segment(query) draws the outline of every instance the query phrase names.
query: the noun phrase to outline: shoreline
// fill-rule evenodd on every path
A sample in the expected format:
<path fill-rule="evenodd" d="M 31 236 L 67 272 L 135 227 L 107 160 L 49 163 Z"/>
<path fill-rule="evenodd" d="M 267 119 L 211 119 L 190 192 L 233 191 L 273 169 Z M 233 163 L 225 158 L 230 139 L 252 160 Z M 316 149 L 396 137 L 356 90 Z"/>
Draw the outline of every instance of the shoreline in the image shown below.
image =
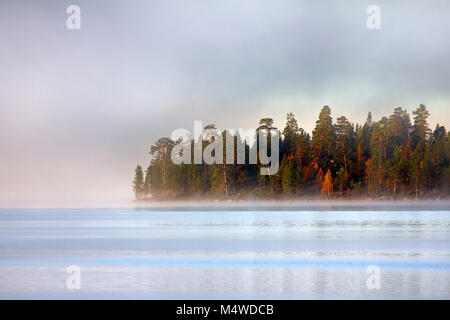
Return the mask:
<path fill-rule="evenodd" d="M 162 211 L 175 209 L 183 209 L 183 211 L 225 211 L 230 210 L 253 211 L 370 211 L 379 209 L 395 211 L 445 211 L 450 210 L 450 200 L 322 200 L 314 199 L 312 200 L 230 200 L 226 201 L 214 200 L 186 200 L 170 201 L 160 200 L 156 201 L 152 200 L 136 200 L 135 203 L 142 209 L 148 209 Z"/>
<path fill-rule="evenodd" d="M 10 205 L 0 206 L 0 211 L 17 210 L 75 210 L 94 209 L 105 210 L 128 209 L 162 211 L 275 211 L 369 211 L 373 210 L 412 211 L 450 211 L 450 199 L 433 200 L 429 199 L 425 200 L 388 200 L 384 199 L 370 200 L 365 199 L 355 200 L 344 199 L 338 200 L 303 199 L 291 200 L 274 199 L 258 200 L 253 199 L 214 200 L 201 199 L 197 200 L 189 199 L 179 200 L 154 200 L 150 199 L 140 200 L 130 200 L 123 201 L 56 203 L 49 204 L 37 203 L 31 203 L 19 205 Z"/>

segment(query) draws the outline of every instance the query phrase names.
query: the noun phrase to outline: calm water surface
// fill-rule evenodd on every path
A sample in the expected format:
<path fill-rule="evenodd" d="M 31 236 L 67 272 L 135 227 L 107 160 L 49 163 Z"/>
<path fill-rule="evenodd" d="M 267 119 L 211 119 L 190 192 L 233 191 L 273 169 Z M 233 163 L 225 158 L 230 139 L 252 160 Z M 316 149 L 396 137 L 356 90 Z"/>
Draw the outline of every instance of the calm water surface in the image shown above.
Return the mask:
<path fill-rule="evenodd" d="M 195 210 L 183 211 L 178 208 L 166 208 L 162 210 L 132 209 L 92 209 L 0 210 L 0 298 L 141 298 L 150 299 L 173 298 L 177 299 L 212 298 L 300 299 L 305 298 L 367 298 L 450 299 L 450 209 L 428 211 L 344 211 L 294 211 L 257 210 L 236 211 L 225 208 L 221 210 Z M 69 290 L 66 285 L 69 265 L 78 265 L 81 270 L 81 289 Z M 368 289 L 366 282 L 370 276 L 366 271 L 372 264 L 380 268 L 380 289 Z"/>

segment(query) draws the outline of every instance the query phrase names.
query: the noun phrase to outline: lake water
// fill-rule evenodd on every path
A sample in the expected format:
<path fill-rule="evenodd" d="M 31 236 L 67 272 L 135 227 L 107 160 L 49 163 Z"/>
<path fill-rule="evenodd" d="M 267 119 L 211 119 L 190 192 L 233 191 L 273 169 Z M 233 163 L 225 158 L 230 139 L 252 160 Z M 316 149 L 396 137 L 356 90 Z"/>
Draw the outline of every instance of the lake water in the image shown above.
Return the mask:
<path fill-rule="evenodd" d="M 430 211 L 414 210 L 326 209 L 276 210 L 270 207 L 262 210 L 224 208 L 206 209 L 184 209 L 166 207 L 162 209 L 84 209 L 0 210 L 0 298 L 52 298 L 211 299 L 232 298 L 277 299 L 326 299 L 330 298 L 385 299 L 450 299 L 450 211 L 447 207 Z M 80 266 L 80 289 L 69 290 L 66 283 L 68 278 L 67 267 L 73 265 Z M 378 275 L 367 273 L 369 265 L 379 267 L 379 289 L 367 286 L 368 279 Z"/>

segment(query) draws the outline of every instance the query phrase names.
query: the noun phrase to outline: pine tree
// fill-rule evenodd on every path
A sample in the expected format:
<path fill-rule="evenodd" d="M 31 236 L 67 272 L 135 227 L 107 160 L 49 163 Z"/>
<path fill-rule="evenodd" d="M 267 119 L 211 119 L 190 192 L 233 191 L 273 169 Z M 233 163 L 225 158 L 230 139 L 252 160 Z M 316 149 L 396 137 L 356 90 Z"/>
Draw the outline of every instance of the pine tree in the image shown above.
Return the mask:
<path fill-rule="evenodd" d="M 357 138 L 356 144 L 357 146 L 357 156 L 356 154 L 357 159 L 356 164 L 354 168 L 355 176 L 356 183 L 364 181 L 363 177 L 364 177 L 366 170 L 366 165 L 367 161 L 371 158 L 370 148 L 370 144 L 373 131 L 373 121 L 371 112 L 369 112 L 366 122 L 363 126 L 357 126 L 356 134 Z"/>
<path fill-rule="evenodd" d="M 335 130 L 337 138 L 336 145 L 336 159 L 339 165 L 343 166 L 345 173 L 346 177 L 349 178 L 349 166 L 352 161 L 355 154 L 356 153 L 354 149 L 355 145 L 354 143 L 355 139 L 353 127 L 349 122 L 345 116 L 341 116 L 341 117 L 337 119 L 337 123 L 335 126 Z"/>
<path fill-rule="evenodd" d="M 321 111 L 314 130 L 312 137 L 312 154 L 313 160 L 319 168 L 330 169 L 331 167 L 331 161 L 335 152 L 335 140 L 336 142 L 335 128 L 332 121 L 330 108 L 328 106 L 324 106 Z"/>
<path fill-rule="evenodd" d="M 336 179 L 337 183 L 339 186 L 339 192 L 342 197 L 343 194 L 343 190 L 345 190 L 347 189 L 348 177 L 343 167 L 341 167 L 339 171 Z"/>
<path fill-rule="evenodd" d="M 406 110 L 399 107 L 394 110 L 393 114 L 389 117 L 387 125 L 388 125 L 387 133 L 388 139 L 388 155 L 391 155 L 394 150 L 397 146 L 405 145 L 408 141 L 411 128 L 411 123 L 409 115 Z"/>
<path fill-rule="evenodd" d="M 414 147 L 422 140 L 427 140 L 429 137 L 431 130 L 429 129 L 427 120 L 430 114 L 429 113 L 424 104 L 420 104 L 418 108 L 414 111 L 413 110 L 414 119 L 414 123 L 412 133 Z"/>
<path fill-rule="evenodd" d="M 441 126 L 440 127 L 438 123 L 434 132 L 433 133 L 432 159 L 433 178 L 434 186 L 437 190 L 441 188 L 443 184 L 443 173 L 445 169 L 448 165 L 450 160 L 446 156 L 445 148 L 446 132 L 445 127 Z"/>
<path fill-rule="evenodd" d="M 386 117 L 383 117 L 380 121 L 374 124 L 374 128 L 372 134 L 370 148 L 371 158 L 369 164 L 370 166 L 367 168 L 369 189 L 376 195 L 380 194 L 383 188 L 383 184 L 385 180 L 386 176 L 385 162 L 387 157 L 387 123 L 388 121 Z"/>
<path fill-rule="evenodd" d="M 287 120 L 286 125 L 282 133 L 283 135 L 283 141 L 281 153 L 289 155 L 295 153 L 296 143 L 297 137 L 298 139 L 298 134 L 299 128 L 297 122 L 293 113 L 288 113 L 287 116 Z"/>
<path fill-rule="evenodd" d="M 144 197 L 146 197 L 150 196 L 151 192 L 151 165 L 149 165 L 146 170 L 145 175 L 144 183 L 143 188 L 143 193 Z"/>
<path fill-rule="evenodd" d="M 171 151 L 175 143 L 170 139 L 166 137 L 158 139 L 155 144 L 150 147 L 150 153 L 153 157 L 151 163 L 155 165 L 160 168 L 161 172 L 160 176 L 161 180 L 159 181 L 155 178 L 155 187 L 157 186 L 157 182 L 160 182 L 160 186 L 158 186 L 163 197 L 164 197 L 168 190 L 169 184 L 169 178 L 170 170 L 167 168 L 171 167 L 172 162 L 170 158 Z"/>
<path fill-rule="evenodd" d="M 281 167 L 282 165 L 281 181 L 282 191 L 286 197 L 290 195 L 292 191 L 293 179 L 293 175 L 291 161 L 287 160 L 286 156 L 284 156 L 282 162 Z"/>
<path fill-rule="evenodd" d="M 143 195 L 144 179 L 142 167 L 138 164 L 135 170 L 135 177 L 133 181 L 133 189 L 135 194 L 135 198 L 138 200 L 142 199 Z"/>
<path fill-rule="evenodd" d="M 260 184 L 260 188 L 263 193 L 268 193 L 276 191 L 277 179 L 275 178 L 279 176 L 279 174 L 274 178 L 271 174 L 267 175 L 261 175 L 259 174 L 261 166 L 260 161 L 260 156 L 261 152 L 267 152 L 267 154 L 271 154 L 271 148 L 272 130 L 277 130 L 277 128 L 273 126 L 274 122 L 272 118 L 263 118 L 259 121 L 259 125 L 257 129 L 257 138 L 261 134 L 266 134 L 267 144 L 264 149 L 259 144 L 259 138 L 257 139 L 258 161 L 257 169 L 258 173 L 258 180 Z M 281 136 L 278 132 L 279 139 L 281 139 Z M 278 144 L 281 145 L 281 143 Z"/>
<path fill-rule="evenodd" d="M 423 138 L 418 144 L 411 156 L 410 163 L 411 170 L 410 173 L 410 179 L 413 183 L 415 198 L 418 199 L 423 188 L 424 178 L 424 163 L 426 151 L 426 142 Z"/>

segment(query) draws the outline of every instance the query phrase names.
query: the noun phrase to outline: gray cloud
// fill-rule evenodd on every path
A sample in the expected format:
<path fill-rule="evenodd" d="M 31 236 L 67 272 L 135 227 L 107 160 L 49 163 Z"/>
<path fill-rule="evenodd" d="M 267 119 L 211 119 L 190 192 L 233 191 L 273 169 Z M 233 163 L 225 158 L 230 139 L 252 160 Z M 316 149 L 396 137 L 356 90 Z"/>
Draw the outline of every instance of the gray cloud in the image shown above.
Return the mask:
<path fill-rule="evenodd" d="M 131 199 L 130 179 L 135 164 L 148 162 L 148 147 L 157 137 L 170 134 L 175 127 L 191 128 L 194 120 L 214 122 L 221 128 L 253 127 L 261 116 L 273 116 L 281 128 L 284 124 L 285 112 L 292 111 L 298 116 L 301 125 L 310 131 L 320 109 L 325 104 L 330 104 L 334 117 L 344 114 L 353 121 L 362 122 L 370 109 L 376 117 L 389 114 L 397 105 L 412 111 L 421 102 L 428 105 L 432 114 L 431 123 L 450 124 L 448 80 L 450 76 L 450 46 L 447 39 L 450 29 L 448 14 L 450 7 L 447 1 L 376 1 L 382 11 L 382 30 L 372 32 L 366 28 L 366 8 L 372 1 L 342 1 L 331 4 L 325 1 L 236 1 L 134 1 L 76 1 L 82 10 L 82 30 L 70 31 L 65 28 L 65 10 L 71 1 L 2 1 L 0 5 L 0 146 L 2 150 L 2 165 L 0 169 L 0 204 L 7 205 L 28 202 L 106 199 Z"/>

